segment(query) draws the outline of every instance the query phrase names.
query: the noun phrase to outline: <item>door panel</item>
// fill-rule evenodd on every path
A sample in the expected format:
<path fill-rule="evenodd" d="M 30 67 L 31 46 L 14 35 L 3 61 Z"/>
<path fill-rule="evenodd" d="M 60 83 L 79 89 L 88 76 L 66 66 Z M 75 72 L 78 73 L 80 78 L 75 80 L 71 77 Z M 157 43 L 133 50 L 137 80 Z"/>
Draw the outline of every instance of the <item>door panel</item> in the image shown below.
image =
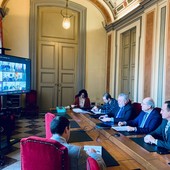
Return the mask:
<path fill-rule="evenodd" d="M 132 28 L 134 29 L 129 30 L 122 34 L 122 48 L 121 65 L 121 85 L 121 92 L 123 92 L 127 94 L 129 94 L 130 99 L 133 101 L 134 99 L 134 79 L 135 63 L 135 59 L 136 39 L 136 28 Z"/>
<path fill-rule="evenodd" d="M 47 109 L 46 105 L 47 106 L 50 108 L 51 108 L 55 105 L 55 101 L 54 98 L 55 100 L 55 95 L 54 90 L 55 92 L 55 87 L 45 86 L 41 86 L 40 93 L 41 91 L 40 96 L 40 98 L 39 98 L 41 105 L 40 104 L 41 111 L 46 111 Z"/>
<path fill-rule="evenodd" d="M 40 7 L 39 10 L 39 24 L 41 28 L 39 29 L 41 29 L 39 33 L 39 38 L 44 41 L 53 41 L 71 43 L 77 43 L 78 39 L 78 33 L 77 35 L 78 30 L 78 26 L 77 28 L 78 22 L 78 13 L 74 11 L 71 11 L 72 15 L 73 15 L 70 19 L 71 27 L 68 29 L 67 30 L 62 27 L 63 16 L 61 14 L 61 10 L 64 8 L 56 7 Z"/>
<path fill-rule="evenodd" d="M 131 35 L 131 46 L 130 61 L 130 83 L 129 81 L 130 87 L 130 92 L 129 90 L 130 94 L 130 97 L 133 102 L 134 100 L 134 91 L 135 75 L 135 62 L 136 54 L 135 56 L 136 52 L 136 28 L 135 28 L 130 31 Z"/>
<path fill-rule="evenodd" d="M 41 109 L 42 110 L 46 110 L 46 106 L 51 107 L 55 106 L 54 105 L 57 101 L 57 89 L 56 83 L 58 79 L 58 74 L 57 76 L 56 70 L 58 67 L 58 62 L 57 58 L 58 54 L 58 45 L 54 43 L 50 43 L 42 42 L 39 45 L 38 64 L 38 85 L 39 101 L 39 105 Z"/>
<path fill-rule="evenodd" d="M 130 33 L 128 30 L 127 32 L 123 34 L 122 41 L 122 52 L 121 67 L 121 92 L 127 93 L 128 95 L 129 91 L 129 66 L 130 50 L 130 43 L 129 45 L 130 39 Z"/>
<path fill-rule="evenodd" d="M 71 44 L 64 44 L 60 43 L 59 46 L 59 93 L 58 98 L 59 104 L 69 105 L 72 103 L 73 103 L 75 91 L 76 75 L 77 54 L 77 45 Z"/>
<path fill-rule="evenodd" d="M 62 105 L 66 106 L 71 104 L 72 102 L 73 104 L 75 93 L 74 92 L 74 88 L 70 86 L 69 88 L 69 86 L 65 86 L 63 85 L 60 89 L 61 94 L 59 100 L 62 104 Z"/>

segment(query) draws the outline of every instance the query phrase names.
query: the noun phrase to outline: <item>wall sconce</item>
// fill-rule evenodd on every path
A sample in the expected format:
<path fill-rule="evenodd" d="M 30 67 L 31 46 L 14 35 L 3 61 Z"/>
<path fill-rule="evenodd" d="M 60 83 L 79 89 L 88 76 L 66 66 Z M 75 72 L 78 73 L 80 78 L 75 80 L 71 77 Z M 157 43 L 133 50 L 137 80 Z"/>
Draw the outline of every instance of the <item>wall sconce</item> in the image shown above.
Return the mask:
<path fill-rule="evenodd" d="M 61 15 L 63 16 L 63 20 L 62 25 L 64 29 L 69 29 L 71 25 L 70 20 L 70 18 L 74 15 L 69 15 L 68 12 L 68 0 L 66 0 L 66 5 L 65 9 L 61 10 Z"/>

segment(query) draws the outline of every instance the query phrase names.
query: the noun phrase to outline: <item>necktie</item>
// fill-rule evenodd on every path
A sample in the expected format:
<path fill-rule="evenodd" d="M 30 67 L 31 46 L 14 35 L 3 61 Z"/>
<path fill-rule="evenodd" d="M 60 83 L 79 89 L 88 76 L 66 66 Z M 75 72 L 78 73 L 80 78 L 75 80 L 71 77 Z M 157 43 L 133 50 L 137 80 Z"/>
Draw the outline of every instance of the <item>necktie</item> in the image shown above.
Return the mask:
<path fill-rule="evenodd" d="M 145 113 L 145 115 L 143 117 L 142 121 L 140 125 L 140 128 L 143 128 L 145 124 L 148 114 L 149 113 Z"/>
<path fill-rule="evenodd" d="M 166 140 L 167 138 L 167 132 L 170 126 L 170 121 L 168 121 L 166 127 L 165 126 L 165 130 Z"/>
<path fill-rule="evenodd" d="M 121 107 L 118 112 L 116 116 L 116 118 L 121 118 L 122 116 L 123 107 Z"/>

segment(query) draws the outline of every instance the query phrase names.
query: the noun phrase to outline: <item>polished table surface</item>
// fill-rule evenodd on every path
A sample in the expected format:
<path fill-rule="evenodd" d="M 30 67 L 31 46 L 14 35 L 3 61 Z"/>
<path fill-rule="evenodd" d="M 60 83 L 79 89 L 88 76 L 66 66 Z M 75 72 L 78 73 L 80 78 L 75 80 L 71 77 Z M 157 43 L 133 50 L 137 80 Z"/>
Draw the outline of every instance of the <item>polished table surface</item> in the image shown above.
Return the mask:
<path fill-rule="evenodd" d="M 71 129 L 72 131 L 81 129 L 85 130 L 88 135 L 94 140 L 92 141 L 87 141 L 74 143 L 72 143 L 80 146 L 87 145 L 99 145 L 104 147 L 116 161 L 120 164 L 119 166 L 107 167 L 108 170 L 126 170 L 130 169 L 137 170 L 141 169 L 142 170 L 146 169 L 151 170 L 155 170 L 157 169 L 162 170 L 166 170 L 170 169 L 170 165 L 168 164 L 170 161 L 170 154 L 162 155 L 159 154 L 155 152 L 149 152 L 134 142 L 127 136 L 122 135 L 121 133 L 119 137 L 114 136 L 114 134 L 118 132 L 112 129 L 105 130 L 101 129 L 95 129 L 96 123 L 97 123 L 101 122 L 97 119 L 91 118 L 89 114 L 74 113 L 72 110 L 67 110 L 67 114 L 79 124 L 80 128 L 73 128 Z M 141 137 L 141 135 L 135 135 L 133 136 L 129 136 L 131 137 Z"/>

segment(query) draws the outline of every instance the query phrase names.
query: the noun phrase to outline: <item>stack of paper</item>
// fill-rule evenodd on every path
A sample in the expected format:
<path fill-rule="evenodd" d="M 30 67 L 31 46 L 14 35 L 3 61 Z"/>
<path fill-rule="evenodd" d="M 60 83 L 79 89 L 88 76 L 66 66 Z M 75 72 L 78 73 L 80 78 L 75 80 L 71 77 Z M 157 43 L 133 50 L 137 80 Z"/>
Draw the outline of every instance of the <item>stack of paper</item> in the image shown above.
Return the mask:
<path fill-rule="evenodd" d="M 113 129 L 117 131 L 127 131 L 127 126 L 112 126 Z"/>
<path fill-rule="evenodd" d="M 79 108 L 75 108 L 71 110 L 73 110 L 73 112 L 78 113 L 90 113 L 90 112 L 83 110 Z"/>
<path fill-rule="evenodd" d="M 86 151 L 91 148 L 95 150 L 97 154 L 103 155 L 102 154 L 102 146 L 98 146 L 90 145 L 85 145 L 84 148 L 85 152 Z"/>

